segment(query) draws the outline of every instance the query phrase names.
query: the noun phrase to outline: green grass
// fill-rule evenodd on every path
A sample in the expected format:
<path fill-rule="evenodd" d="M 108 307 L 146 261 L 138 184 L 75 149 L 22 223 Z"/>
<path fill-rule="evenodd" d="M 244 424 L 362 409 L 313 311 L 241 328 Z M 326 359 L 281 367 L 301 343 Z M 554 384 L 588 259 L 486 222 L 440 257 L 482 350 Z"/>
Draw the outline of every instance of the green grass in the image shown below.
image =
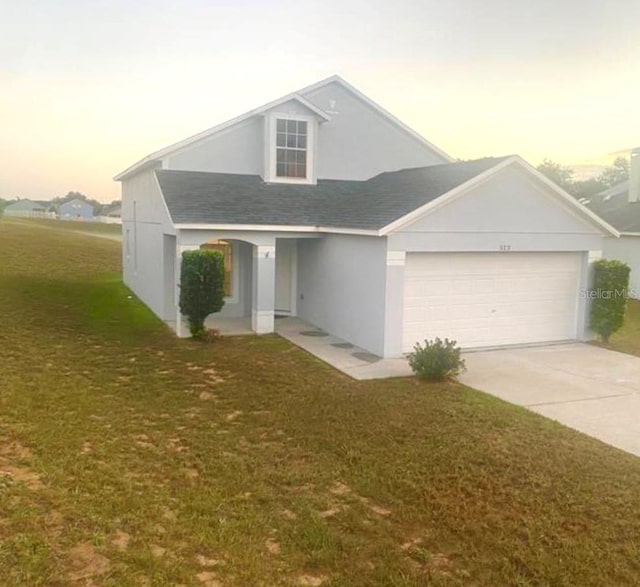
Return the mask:
<path fill-rule="evenodd" d="M 47 232 L 27 222 L 0 221 L 0 309 L 4 321 L 0 334 L 0 584 L 5 585 L 105 585 L 272 586 L 322 583 L 326 586 L 379 585 L 574 586 L 637 585 L 640 571 L 640 463 L 638 459 L 536 415 L 457 384 L 421 384 L 411 378 L 368 382 L 354 382 L 276 336 L 228 338 L 207 346 L 174 338 L 119 281 L 119 243 L 72 233 L 60 223 Z"/>
<path fill-rule="evenodd" d="M 635 300 L 629 299 L 627 303 L 627 308 L 625 316 L 625 322 L 622 328 L 612 336 L 608 345 L 603 345 L 609 348 L 623 352 L 640 356 L 640 300 Z"/>

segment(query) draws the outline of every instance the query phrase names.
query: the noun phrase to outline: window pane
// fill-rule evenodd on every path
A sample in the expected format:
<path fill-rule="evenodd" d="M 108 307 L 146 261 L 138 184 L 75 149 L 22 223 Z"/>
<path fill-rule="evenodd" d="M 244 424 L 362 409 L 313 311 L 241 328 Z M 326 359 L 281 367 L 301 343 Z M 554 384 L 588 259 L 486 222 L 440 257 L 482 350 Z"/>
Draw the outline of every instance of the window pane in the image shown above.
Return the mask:
<path fill-rule="evenodd" d="M 277 163 L 276 168 L 276 175 L 279 177 L 284 177 L 285 175 L 285 164 L 283 163 Z"/>
<path fill-rule="evenodd" d="M 277 132 L 285 132 L 286 128 L 286 121 L 281 119 L 278 119 L 277 122 Z"/>
<path fill-rule="evenodd" d="M 298 135 L 297 138 L 297 147 L 299 148 L 306 149 L 307 143 L 307 139 L 306 135 Z"/>
<path fill-rule="evenodd" d="M 286 144 L 286 135 L 283 133 L 278 132 L 280 133 L 277 133 L 277 140 L 276 145 L 279 147 L 284 147 Z"/>
<path fill-rule="evenodd" d="M 286 161 L 286 157 L 288 152 L 286 149 L 277 149 L 276 152 L 277 156 L 276 159 L 277 163 L 283 163 Z"/>
<path fill-rule="evenodd" d="M 296 135 L 287 134 L 287 141 L 286 146 L 290 148 L 294 148 L 297 146 Z"/>
<path fill-rule="evenodd" d="M 294 134 L 297 132 L 297 124 L 295 120 L 287 120 L 286 123 L 286 127 L 287 133 Z"/>
<path fill-rule="evenodd" d="M 297 130 L 298 134 L 306 135 L 307 133 L 307 122 L 303 121 L 298 121 Z"/>
<path fill-rule="evenodd" d="M 297 151 L 297 161 L 298 163 L 306 165 L 306 151 Z"/>

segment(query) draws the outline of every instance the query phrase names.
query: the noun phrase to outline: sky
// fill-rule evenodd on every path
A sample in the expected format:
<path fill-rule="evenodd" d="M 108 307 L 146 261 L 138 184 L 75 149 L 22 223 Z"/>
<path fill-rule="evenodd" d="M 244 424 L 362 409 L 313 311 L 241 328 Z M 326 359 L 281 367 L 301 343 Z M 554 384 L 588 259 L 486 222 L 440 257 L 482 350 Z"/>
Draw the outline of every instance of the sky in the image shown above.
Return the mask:
<path fill-rule="evenodd" d="M 341 0 L 239 0 L 229 1 L 207 0 L 0 0 L 0 198 L 50 199 L 76 190 L 105 203 L 120 198 L 120 185 L 111 178 L 149 153 L 336 73 L 450 155 L 462 159 L 517 153 L 535 165 L 547 158 L 568 166 L 608 164 L 615 154 L 640 145 L 640 3 L 636 0 Z"/>

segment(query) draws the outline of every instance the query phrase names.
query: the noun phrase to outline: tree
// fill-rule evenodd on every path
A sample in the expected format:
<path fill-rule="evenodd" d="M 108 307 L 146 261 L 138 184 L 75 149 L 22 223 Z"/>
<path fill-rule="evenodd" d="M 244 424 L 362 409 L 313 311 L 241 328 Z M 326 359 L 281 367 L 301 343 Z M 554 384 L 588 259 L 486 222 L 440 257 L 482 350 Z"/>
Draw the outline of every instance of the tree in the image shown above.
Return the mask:
<path fill-rule="evenodd" d="M 629 177 L 629 161 L 624 156 L 619 156 L 614 161 L 612 165 L 604 169 L 598 177 L 599 182 L 603 185 L 603 189 L 610 187 L 628 179 Z"/>
<path fill-rule="evenodd" d="M 181 313 L 188 317 L 192 338 L 202 340 L 205 336 L 204 321 L 208 315 L 221 310 L 224 305 L 224 256 L 222 252 L 214 250 L 193 250 L 182 253 L 180 292 L 179 304 Z"/>
<path fill-rule="evenodd" d="M 573 176 L 574 173 L 572 169 L 561 165 L 551 160 L 545 158 L 542 163 L 537 166 L 537 170 L 560 187 L 572 194 L 574 189 Z"/>

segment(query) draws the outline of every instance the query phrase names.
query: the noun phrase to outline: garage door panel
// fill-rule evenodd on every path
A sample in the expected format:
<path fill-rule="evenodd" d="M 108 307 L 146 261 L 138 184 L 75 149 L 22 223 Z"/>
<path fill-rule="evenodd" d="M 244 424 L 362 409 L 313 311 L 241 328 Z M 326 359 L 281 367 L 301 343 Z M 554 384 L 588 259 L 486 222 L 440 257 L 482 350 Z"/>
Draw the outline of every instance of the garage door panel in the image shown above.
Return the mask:
<path fill-rule="evenodd" d="M 436 337 L 456 339 L 463 348 L 529 343 L 576 338 L 578 288 L 580 283 L 581 257 L 580 253 L 466 253 L 444 254 L 408 253 L 406 263 L 404 337 L 404 350 L 411 350 L 415 342 Z"/>

